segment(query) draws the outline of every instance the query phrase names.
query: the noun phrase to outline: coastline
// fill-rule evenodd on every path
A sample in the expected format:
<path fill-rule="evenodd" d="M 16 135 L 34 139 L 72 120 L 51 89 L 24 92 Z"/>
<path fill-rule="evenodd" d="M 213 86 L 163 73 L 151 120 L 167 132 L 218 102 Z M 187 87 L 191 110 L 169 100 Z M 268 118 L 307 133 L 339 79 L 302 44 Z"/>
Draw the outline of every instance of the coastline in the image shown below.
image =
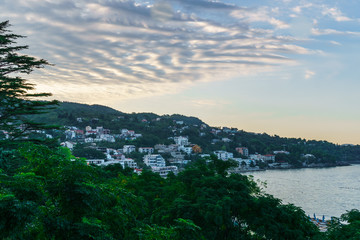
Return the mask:
<path fill-rule="evenodd" d="M 313 164 L 305 166 L 294 166 L 290 165 L 274 167 L 261 168 L 241 169 L 235 169 L 228 172 L 230 173 L 242 173 L 255 172 L 271 170 L 289 170 L 313 168 L 314 169 L 329 168 L 342 167 L 347 166 L 351 166 L 355 164 L 360 164 L 360 160 L 359 162 L 351 162 L 353 163 L 345 162 L 338 162 L 335 164 L 323 163 L 325 164 Z"/>

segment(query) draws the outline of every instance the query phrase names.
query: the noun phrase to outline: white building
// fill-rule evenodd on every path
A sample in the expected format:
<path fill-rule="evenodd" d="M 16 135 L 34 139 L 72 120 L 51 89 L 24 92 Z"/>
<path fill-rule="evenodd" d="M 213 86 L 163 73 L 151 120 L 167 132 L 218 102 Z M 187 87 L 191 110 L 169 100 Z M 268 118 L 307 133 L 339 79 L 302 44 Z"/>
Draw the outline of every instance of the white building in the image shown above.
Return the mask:
<path fill-rule="evenodd" d="M 263 162 L 270 161 L 275 161 L 275 155 L 267 154 L 268 155 L 254 154 L 250 154 L 249 157 L 251 160 L 260 161 L 265 161 Z"/>
<path fill-rule="evenodd" d="M 275 161 L 275 155 L 267 154 L 268 155 L 263 155 L 263 161 Z"/>
<path fill-rule="evenodd" d="M 169 173 L 172 172 L 175 174 L 179 173 L 178 172 L 178 168 L 175 166 L 165 166 L 167 167 L 163 166 L 165 167 L 152 167 L 152 171 L 156 173 L 159 173 L 160 176 L 164 178 L 166 178 Z"/>
<path fill-rule="evenodd" d="M 251 160 L 260 161 L 264 160 L 263 159 L 263 155 L 259 154 L 250 154 L 249 157 Z"/>
<path fill-rule="evenodd" d="M 136 147 L 133 145 L 124 145 L 123 148 L 123 153 L 126 154 L 131 154 L 129 153 L 134 152 L 136 151 Z"/>
<path fill-rule="evenodd" d="M 115 139 L 112 135 L 108 134 L 101 134 L 100 137 L 101 140 L 104 141 L 111 142 L 115 142 Z"/>
<path fill-rule="evenodd" d="M 121 134 L 125 134 L 123 135 L 128 134 L 128 131 L 130 130 L 126 129 L 122 129 L 121 132 Z"/>
<path fill-rule="evenodd" d="M 131 168 L 135 169 L 133 168 L 137 168 L 137 164 L 133 159 L 129 158 L 124 158 L 126 159 L 120 160 L 119 161 L 123 168 L 127 167 Z"/>
<path fill-rule="evenodd" d="M 99 165 L 106 166 L 116 164 L 120 164 L 120 161 L 118 160 L 109 160 L 105 162 L 105 161 L 102 163 L 97 165 Z"/>
<path fill-rule="evenodd" d="M 92 164 L 99 165 L 103 164 L 105 161 L 104 159 L 89 159 L 85 161 L 87 162 L 87 166 L 88 165 Z"/>
<path fill-rule="evenodd" d="M 84 139 L 85 143 L 90 143 L 94 142 L 94 138 L 89 137 Z"/>
<path fill-rule="evenodd" d="M 234 158 L 233 160 L 237 161 L 239 165 L 239 167 L 246 166 L 250 166 L 250 165 L 252 161 L 253 160 L 248 159 Z"/>
<path fill-rule="evenodd" d="M 225 142 L 231 142 L 232 140 L 228 138 L 222 138 L 222 141 Z"/>
<path fill-rule="evenodd" d="M 179 146 L 177 144 L 173 144 L 166 146 L 168 145 L 158 144 L 156 146 L 155 144 L 155 149 L 158 150 L 159 154 L 160 152 L 163 153 L 170 153 L 176 151 L 180 150 L 179 149 Z"/>
<path fill-rule="evenodd" d="M 114 160 L 114 159 L 111 155 L 110 153 L 105 153 L 107 161 L 108 160 Z"/>
<path fill-rule="evenodd" d="M 170 154 L 173 158 L 180 159 L 184 159 L 185 155 L 181 152 L 171 152 Z"/>
<path fill-rule="evenodd" d="M 74 150 L 73 149 L 76 144 L 76 143 L 69 141 L 64 141 L 66 142 L 62 142 L 61 145 L 61 146 L 69 148 L 70 150 Z"/>
<path fill-rule="evenodd" d="M 137 150 L 141 153 L 152 154 L 154 152 L 154 148 L 150 147 L 141 147 Z"/>
<path fill-rule="evenodd" d="M 165 167 L 166 163 L 165 164 L 165 159 L 159 154 L 153 154 L 151 155 L 145 155 L 143 159 L 144 163 L 148 166 L 153 167 Z"/>
<path fill-rule="evenodd" d="M 188 138 L 189 137 L 184 137 L 180 136 L 178 137 L 174 137 L 175 144 L 179 145 L 180 146 L 184 146 L 189 145 Z"/>
<path fill-rule="evenodd" d="M 289 155 L 290 153 L 290 152 L 282 150 L 278 151 L 273 151 L 274 154 L 284 154 Z"/>
<path fill-rule="evenodd" d="M 167 149 L 167 146 L 163 144 L 156 144 L 154 148 L 157 150 L 162 150 L 163 151 L 166 147 Z"/>
<path fill-rule="evenodd" d="M 191 154 L 193 150 L 192 147 L 189 147 L 181 146 L 180 145 L 179 150 L 185 152 L 187 154 Z"/>
<path fill-rule="evenodd" d="M 214 153 L 217 157 L 218 159 L 225 160 L 232 159 L 233 157 L 233 153 L 228 152 L 224 151 L 215 151 Z"/>
<path fill-rule="evenodd" d="M 175 159 L 169 159 L 169 162 L 172 164 L 176 164 L 185 165 L 191 162 L 191 160 L 178 159 L 174 158 Z"/>
<path fill-rule="evenodd" d="M 46 136 L 45 134 L 46 138 L 53 139 L 53 136 L 50 134 L 46 134 Z"/>
<path fill-rule="evenodd" d="M 120 164 L 123 168 L 129 167 L 130 168 L 137 168 L 137 164 L 134 160 L 130 158 L 125 158 L 127 159 L 117 160 L 110 160 L 106 161 L 98 159 L 91 160 L 87 160 L 87 161 L 89 165 L 89 161 L 91 161 L 90 163 L 98 165 L 105 166 L 116 164 Z"/>

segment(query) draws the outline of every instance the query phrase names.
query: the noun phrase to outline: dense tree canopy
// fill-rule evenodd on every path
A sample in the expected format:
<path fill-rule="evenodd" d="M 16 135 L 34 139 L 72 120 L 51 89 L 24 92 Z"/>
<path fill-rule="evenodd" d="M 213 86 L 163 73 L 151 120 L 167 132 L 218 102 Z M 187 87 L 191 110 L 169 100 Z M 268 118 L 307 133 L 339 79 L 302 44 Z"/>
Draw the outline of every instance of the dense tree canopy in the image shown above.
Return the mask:
<path fill-rule="evenodd" d="M 23 159 L 23 164 L 12 176 L 0 169 L 0 238 L 47 239 L 212 239 L 312 239 L 320 234 L 315 226 L 309 221 L 302 210 L 292 205 L 283 205 L 280 200 L 261 193 L 255 182 L 245 176 L 235 174 L 228 176 L 224 173 L 225 166 L 222 161 L 215 159 L 210 163 L 200 161 L 177 176 L 171 175 L 165 180 L 157 174 L 145 170 L 139 175 L 118 168 L 89 166 L 84 161 L 78 160 L 74 161 L 70 152 L 63 148 L 51 149 L 45 146 L 30 144 L 24 144 L 17 152 L 17 157 Z"/>
<path fill-rule="evenodd" d="M 102 152 L 93 148 L 91 148 L 87 147 L 82 144 L 77 144 L 74 148 L 72 152 L 73 153 L 75 157 L 80 157 L 88 159 L 106 159 L 106 155 Z"/>
<path fill-rule="evenodd" d="M 343 214 L 340 218 L 333 218 L 331 222 L 330 228 L 328 232 L 328 236 L 330 240 L 341 240 L 352 239 L 350 240 L 360 239 L 360 211 L 356 209 L 352 209 L 354 210 L 348 211 L 349 212 Z"/>

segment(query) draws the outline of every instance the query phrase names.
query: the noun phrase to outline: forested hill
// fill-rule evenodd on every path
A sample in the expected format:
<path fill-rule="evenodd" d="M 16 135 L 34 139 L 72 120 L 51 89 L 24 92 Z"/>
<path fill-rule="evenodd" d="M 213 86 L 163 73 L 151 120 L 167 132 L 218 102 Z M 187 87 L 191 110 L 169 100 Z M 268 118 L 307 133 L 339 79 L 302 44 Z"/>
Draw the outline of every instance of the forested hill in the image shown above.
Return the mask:
<path fill-rule="evenodd" d="M 247 147 L 250 153 L 270 154 L 278 150 L 285 150 L 291 153 L 287 156 L 283 156 L 283 160 L 296 165 L 303 154 L 314 154 L 316 158 L 322 162 L 334 162 L 345 161 L 349 162 L 360 161 L 360 146 L 344 145 L 338 145 L 325 141 L 308 140 L 299 138 L 284 138 L 276 135 L 272 136 L 265 133 L 258 134 L 232 128 L 224 128 L 209 127 L 206 123 L 195 117 L 190 117 L 177 114 L 171 115 L 159 115 L 152 113 L 125 113 L 105 106 L 97 105 L 90 105 L 67 102 L 62 102 L 58 108 L 44 115 L 38 115 L 32 120 L 66 126 L 73 126 L 83 129 L 87 126 L 95 127 L 100 126 L 111 130 L 111 133 L 116 134 L 123 129 L 133 130 L 137 133 L 141 133 L 144 136 L 130 143 L 138 147 L 143 146 L 153 146 L 156 144 L 169 144 L 173 143 L 172 137 L 177 136 L 185 136 L 189 137 L 189 141 L 200 146 L 205 154 L 217 150 L 224 150 L 234 153 L 234 157 L 241 157 L 234 149 L 238 147 Z"/>
<path fill-rule="evenodd" d="M 127 119 L 132 122 L 132 126 L 136 128 L 136 122 L 141 121 L 145 119 L 149 121 L 159 118 L 165 118 L 172 121 L 182 121 L 186 124 L 191 125 L 200 125 L 205 123 L 199 119 L 195 117 L 191 117 L 185 116 L 179 114 L 167 115 L 160 116 L 156 114 L 152 113 L 125 113 L 106 106 L 96 104 L 92 105 L 69 102 L 61 102 L 58 108 L 48 113 L 41 115 L 34 116 L 32 119 L 37 121 L 44 122 L 50 122 L 55 124 L 66 125 L 71 125 L 73 124 L 78 125 L 77 118 L 82 118 L 83 122 L 90 124 L 96 122 L 101 122 L 102 124 L 106 124 L 110 121 L 114 120 L 114 118 L 123 119 Z M 111 123 L 109 127 L 111 129 Z"/>

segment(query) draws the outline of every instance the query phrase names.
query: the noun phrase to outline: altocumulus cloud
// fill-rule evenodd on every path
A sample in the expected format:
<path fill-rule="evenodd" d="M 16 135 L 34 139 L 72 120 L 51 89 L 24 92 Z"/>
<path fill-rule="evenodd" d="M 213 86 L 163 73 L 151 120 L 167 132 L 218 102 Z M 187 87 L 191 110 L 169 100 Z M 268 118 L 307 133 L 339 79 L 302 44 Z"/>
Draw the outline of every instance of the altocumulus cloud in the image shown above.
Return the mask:
<path fill-rule="evenodd" d="M 298 45 L 295 39 L 287 35 L 275 34 L 277 30 L 289 28 L 288 24 L 276 17 L 276 9 L 266 8 L 248 8 L 217 1 L 194 0 L 145 1 L 109 0 L 79 0 L 75 1 L 65 0 L 3 0 L 0 9 L 3 20 L 9 19 L 13 26 L 12 31 L 28 36 L 24 43 L 30 45 L 29 54 L 47 59 L 56 66 L 37 71 L 31 77 L 38 87 L 38 91 L 51 91 L 58 99 L 93 102 L 102 102 L 101 98 L 129 98 L 163 94 L 184 89 L 198 81 L 213 81 L 242 76 L 256 71 L 272 69 L 274 66 L 295 63 L 288 56 L 292 54 L 308 54 L 312 52 Z M 332 10 L 326 14 L 346 19 L 338 12 Z M 253 21 L 268 25 L 265 27 L 252 25 Z"/>

